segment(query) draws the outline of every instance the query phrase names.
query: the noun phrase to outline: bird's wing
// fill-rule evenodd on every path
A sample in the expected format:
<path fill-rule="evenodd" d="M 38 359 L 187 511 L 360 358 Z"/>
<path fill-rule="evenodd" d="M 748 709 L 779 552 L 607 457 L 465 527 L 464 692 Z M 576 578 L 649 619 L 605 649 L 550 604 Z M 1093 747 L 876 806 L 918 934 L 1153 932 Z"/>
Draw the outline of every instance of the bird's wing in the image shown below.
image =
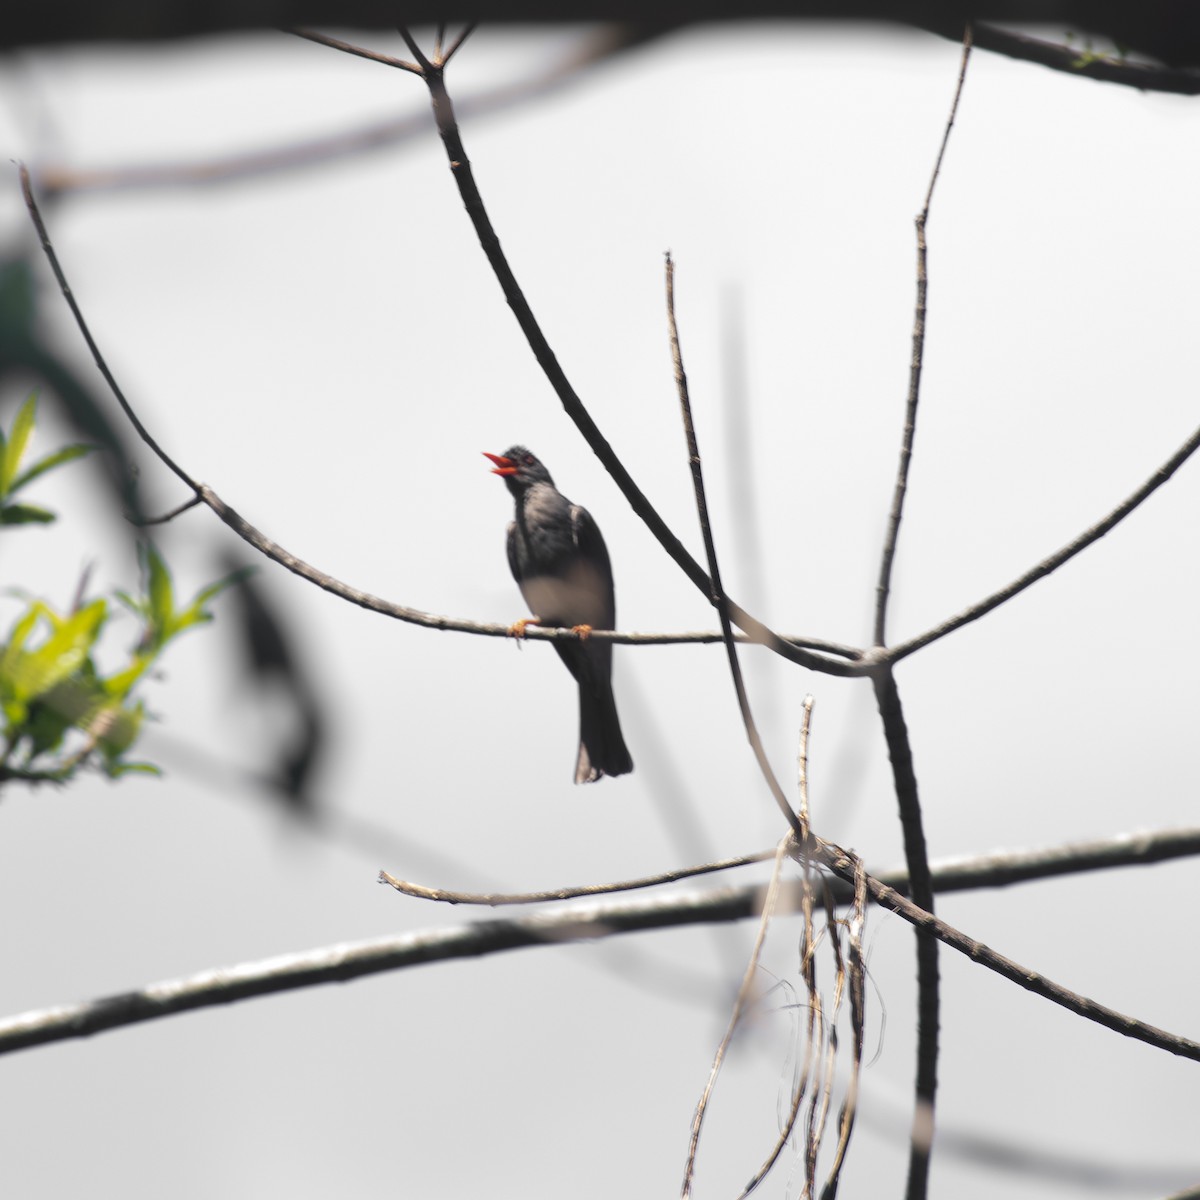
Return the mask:
<path fill-rule="evenodd" d="M 509 523 L 507 530 L 507 540 L 506 545 L 508 562 L 514 579 L 520 582 L 521 576 L 516 546 L 517 530 L 516 521 Z"/>
<path fill-rule="evenodd" d="M 605 578 L 610 589 L 612 585 L 612 574 L 610 560 L 604 540 L 598 526 L 587 510 L 576 504 L 572 504 L 570 510 L 572 537 L 577 553 L 595 566 Z"/>

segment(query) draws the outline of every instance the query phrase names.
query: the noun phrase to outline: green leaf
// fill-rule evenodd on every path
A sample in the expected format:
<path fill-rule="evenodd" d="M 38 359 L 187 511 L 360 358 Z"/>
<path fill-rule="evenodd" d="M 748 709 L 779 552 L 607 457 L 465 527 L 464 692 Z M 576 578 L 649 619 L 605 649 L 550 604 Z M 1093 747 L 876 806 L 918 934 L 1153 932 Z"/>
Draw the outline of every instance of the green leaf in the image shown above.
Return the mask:
<path fill-rule="evenodd" d="M 154 654 L 138 653 L 134 657 L 130 666 L 101 681 L 105 694 L 119 700 L 125 697 L 153 663 Z"/>
<path fill-rule="evenodd" d="M 8 441 L 0 460 L 0 496 L 6 496 L 10 493 L 13 481 L 17 475 L 17 468 L 26 450 L 34 429 L 37 396 L 35 391 L 26 400 L 17 413 Z"/>
<path fill-rule="evenodd" d="M 12 504 L 0 508 L 0 526 L 30 524 L 46 524 L 54 522 L 57 518 L 55 513 L 38 506 L 23 504 Z"/>
<path fill-rule="evenodd" d="M 158 634 L 157 643 L 161 645 L 170 635 L 174 611 L 173 589 L 169 572 L 162 558 L 151 544 L 145 543 L 143 552 L 147 576 L 148 614 Z"/>
<path fill-rule="evenodd" d="M 162 777 L 163 773 L 161 769 L 154 764 L 142 762 L 126 763 L 115 761 L 106 761 L 103 766 L 104 772 L 111 778 L 115 779 L 134 773 L 150 775 L 156 777 Z"/>
<path fill-rule="evenodd" d="M 76 443 L 67 446 L 43 458 L 19 474 L 12 482 L 7 494 L 11 495 L 39 476 L 60 465 L 83 457 L 95 450 L 95 446 L 84 443 Z"/>
<path fill-rule="evenodd" d="M 42 696 L 60 682 L 83 667 L 107 614 L 107 603 L 100 598 L 64 619 L 56 618 L 58 624 L 44 644 L 33 651 L 22 654 L 13 666 L 9 682 L 11 693 L 17 701 L 27 703 Z"/>

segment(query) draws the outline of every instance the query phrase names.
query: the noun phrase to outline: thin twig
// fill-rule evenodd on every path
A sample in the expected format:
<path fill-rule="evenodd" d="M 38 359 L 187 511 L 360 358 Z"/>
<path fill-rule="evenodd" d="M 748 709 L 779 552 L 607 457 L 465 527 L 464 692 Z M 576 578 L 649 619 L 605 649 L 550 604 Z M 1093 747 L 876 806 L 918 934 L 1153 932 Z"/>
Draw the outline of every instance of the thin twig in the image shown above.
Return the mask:
<path fill-rule="evenodd" d="M 932 882 L 935 895 L 1001 887 L 1070 875 L 1129 866 L 1144 866 L 1200 855 L 1200 826 L 1152 832 L 1120 835 L 1113 838 L 1046 849 L 1012 852 L 938 861 L 932 868 Z M 543 891 L 520 893 L 475 893 L 436 888 L 396 878 L 381 870 L 379 880 L 414 898 L 447 903 L 489 906 L 522 905 L 612 893 L 671 883 L 687 878 L 771 860 L 776 851 L 768 850 L 670 871 L 630 881 L 565 887 Z M 909 875 L 903 868 L 878 872 L 875 877 L 903 895 L 909 894 Z M 854 888 L 836 877 L 826 881 L 838 905 L 854 904 Z"/>
<path fill-rule="evenodd" d="M 909 382 L 901 447 L 891 509 L 889 514 L 876 591 L 874 641 L 877 646 L 885 645 L 887 611 L 894 560 L 902 517 L 915 435 L 923 360 L 927 303 L 927 247 L 925 233 L 933 195 L 962 93 L 971 47 L 971 28 L 969 24 L 963 36 L 963 49 L 955 93 L 922 208 L 915 220 L 917 248 L 917 282 Z"/>
<path fill-rule="evenodd" d="M 458 892 L 429 887 L 399 879 L 382 869 L 379 874 L 380 881 L 411 897 L 455 905 L 466 904 L 492 907 L 534 904 L 641 889 L 673 883 L 680 880 L 771 860 L 777 851 L 763 851 L 626 881 L 554 889 L 540 892 L 511 894 Z"/>
<path fill-rule="evenodd" d="M 896 662 L 983 616 L 1050 574 L 1109 532 L 1136 509 L 1155 491 L 1169 480 L 1176 472 L 1200 447 L 1200 428 L 1197 428 L 1182 446 L 1135 491 L 1105 517 L 1055 553 L 1042 561 L 1008 585 L 922 634 L 890 649 L 887 654 L 890 661 Z"/>
<path fill-rule="evenodd" d="M 814 699 L 809 695 L 804 701 L 798 760 L 798 792 L 800 796 L 799 818 L 806 835 L 794 852 L 799 859 L 802 871 L 799 899 L 799 907 L 802 923 L 800 975 L 804 982 L 807 996 L 807 1020 L 804 1035 L 804 1058 L 793 1084 L 789 1110 L 782 1122 L 776 1141 L 763 1162 L 739 1194 L 738 1200 L 744 1200 L 762 1183 L 773 1168 L 791 1138 L 805 1098 L 813 1081 L 813 1066 L 817 1056 L 818 1030 L 823 1031 L 822 999 L 817 983 L 815 967 L 816 936 L 814 931 L 813 912 L 815 886 L 812 858 L 809 853 L 808 778 L 808 745 Z M 811 1163 L 814 1170 L 817 1148 L 809 1136 L 805 1136 L 806 1177 Z M 833 902 L 831 894 L 826 891 L 826 902 L 832 914 Z M 809 1188 L 801 1195 L 811 1196 Z M 811 1123 L 807 1134 L 813 1134 Z"/>
<path fill-rule="evenodd" d="M 19 163 L 19 176 L 24 199 L 36 229 L 44 253 L 49 262 L 60 288 L 98 368 L 126 416 L 140 437 L 165 465 L 194 492 L 198 490 L 195 481 L 165 453 L 141 422 L 125 397 L 98 348 L 65 276 L 49 238 L 47 230 L 33 195 L 29 172 L 25 163 Z"/>
<path fill-rule="evenodd" d="M 806 830 L 794 812 L 769 763 L 751 710 L 732 630 L 729 601 L 722 588 L 718 558 L 708 512 L 702 467 L 678 333 L 674 300 L 674 262 L 669 252 L 665 257 L 666 300 L 670 346 L 697 512 L 711 581 L 710 601 L 717 610 L 724 639 L 730 672 L 745 732 L 763 777 L 777 805 L 802 846 L 806 840 Z"/>
<path fill-rule="evenodd" d="M 421 67 L 414 63 L 364 48 L 329 36 L 307 28 L 293 27 L 282 30 L 301 38 L 371 61 L 419 75 L 423 73 Z"/>
<path fill-rule="evenodd" d="M 139 526 L 144 527 L 168 523 L 193 508 L 203 503 L 203 498 L 197 491 L 191 498 L 164 514 L 156 517 L 129 518 L 131 522 Z"/>
<path fill-rule="evenodd" d="M 444 56 L 441 61 L 443 66 L 448 65 L 454 56 L 477 27 L 477 22 L 470 22 L 466 26 L 446 51 Z"/>
<path fill-rule="evenodd" d="M 821 1194 L 821 1200 L 836 1200 L 840 1179 L 855 1121 L 865 1033 L 865 987 L 866 971 L 862 937 L 865 924 L 866 898 L 866 875 L 860 861 L 856 872 L 853 907 L 846 920 L 848 946 L 847 950 L 852 1040 L 852 1056 L 850 1074 L 839 1115 L 839 1138 L 831 1167 Z"/>
<path fill-rule="evenodd" d="M 751 995 L 767 930 L 779 896 L 782 865 L 787 858 L 793 835 L 789 832 L 780 841 L 775 853 L 774 867 L 762 906 L 757 934 L 726 1030 L 714 1057 L 710 1072 L 693 1117 L 681 1194 L 684 1200 L 691 1195 L 696 1157 L 704 1119 L 715 1084 L 734 1034 Z"/>

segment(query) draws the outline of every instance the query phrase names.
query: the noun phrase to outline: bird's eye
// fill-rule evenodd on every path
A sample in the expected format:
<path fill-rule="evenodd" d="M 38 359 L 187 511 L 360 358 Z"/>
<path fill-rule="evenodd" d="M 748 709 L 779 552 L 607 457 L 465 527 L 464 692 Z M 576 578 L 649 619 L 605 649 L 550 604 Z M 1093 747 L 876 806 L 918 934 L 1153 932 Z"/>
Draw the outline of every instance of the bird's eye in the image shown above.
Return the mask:
<path fill-rule="evenodd" d="M 534 459 L 531 454 L 525 454 L 524 461 L 525 465 L 533 465 Z"/>

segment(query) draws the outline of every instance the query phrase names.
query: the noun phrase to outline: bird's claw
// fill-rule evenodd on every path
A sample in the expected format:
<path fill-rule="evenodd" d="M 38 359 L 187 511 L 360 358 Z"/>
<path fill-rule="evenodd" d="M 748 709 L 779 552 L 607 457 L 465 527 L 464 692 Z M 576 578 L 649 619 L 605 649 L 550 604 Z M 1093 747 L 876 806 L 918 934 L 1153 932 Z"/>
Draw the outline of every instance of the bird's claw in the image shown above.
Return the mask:
<path fill-rule="evenodd" d="M 508 636 L 518 638 L 524 638 L 526 627 L 530 625 L 540 625 L 540 620 L 535 617 L 519 619 L 511 625 L 508 630 Z"/>
<path fill-rule="evenodd" d="M 582 624 L 571 627 L 571 631 L 575 634 L 582 640 L 587 640 L 593 631 L 592 625 Z"/>

